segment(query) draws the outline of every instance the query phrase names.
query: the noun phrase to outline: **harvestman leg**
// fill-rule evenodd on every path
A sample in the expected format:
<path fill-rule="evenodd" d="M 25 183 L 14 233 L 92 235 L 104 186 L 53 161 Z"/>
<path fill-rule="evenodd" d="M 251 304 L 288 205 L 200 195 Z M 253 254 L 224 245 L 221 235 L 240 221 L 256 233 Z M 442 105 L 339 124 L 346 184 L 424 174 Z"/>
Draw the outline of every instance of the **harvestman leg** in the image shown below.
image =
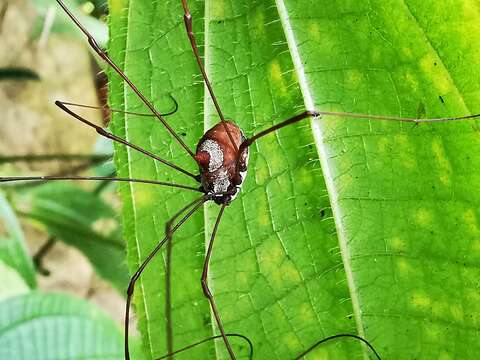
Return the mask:
<path fill-rule="evenodd" d="M 96 176 L 30 176 L 20 177 L 12 176 L 10 177 L 0 177 L 0 183 L 24 181 L 38 182 L 45 181 L 64 181 L 68 180 L 79 181 L 105 181 L 103 180 L 118 182 L 130 182 L 147 184 L 158 185 L 177 188 L 182 189 L 190 190 L 198 192 L 202 192 L 197 188 L 185 185 L 159 181 L 153 180 L 133 178 L 127 178 Z"/>
<path fill-rule="evenodd" d="M 374 354 L 378 360 L 381 360 L 381 358 L 377 352 L 374 348 L 368 341 L 361 337 L 357 335 L 349 334 L 335 334 L 337 335 L 330 336 L 322 339 L 318 341 L 306 350 L 304 351 L 300 354 L 295 357 L 294 360 L 299 360 L 311 352 L 317 347 L 322 344 L 329 341 L 340 338 L 351 338 L 356 339 L 364 343 Z"/>
<path fill-rule="evenodd" d="M 150 110 L 155 115 L 168 131 L 185 150 L 194 160 L 194 154 L 181 138 L 170 126 L 159 112 L 155 109 L 153 105 L 138 89 L 126 75 L 114 62 L 102 48 L 98 44 L 94 38 L 73 14 L 61 0 L 56 0 L 65 12 L 76 25 L 84 34 L 87 38 L 89 44 L 94 51 L 120 75 L 135 93 Z"/>
<path fill-rule="evenodd" d="M 202 288 L 205 295 L 209 301 L 216 321 L 222 337 L 226 346 L 231 359 L 235 360 L 236 358 L 231 346 L 226 335 L 224 328 L 221 321 L 220 317 L 213 295 L 212 295 L 208 286 L 207 280 L 209 264 L 218 227 L 225 209 L 226 205 L 223 204 L 217 217 L 212 233 L 210 241 L 208 246 L 205 260 L 201 280 Z"/>
<path fill-rule="evenodd" d="M 74 118 L 80 121 L 90 127 L 94 128 L 99 135 L 120 143 L 133 149 L 141 153 L 166 165 L 184 174 L 193 178 L 198 181 L 198 176 L 168 161 L 163 159 L 152 153 L 111 133 L 107 131 L 101 127 L 93 123 L 72 111 L 66 106 L 70 103 L 65 103 L 61 101 L 55 101 L 55 104 L 61 109 L 70 115 Z"/>
<path fill-rule="evenodd" d="M 151 114 L 142 113 L 127 111 L 112 109 L 108 106 L 94 106 L 62 101 L 62 104 L 65 105 L 83 108 L 91 109 L 95 109 L 104 111 L 108 111 L 110 113 L 121 113 L 130 115 L 134 115 L 142 117 L 155 117 L 155 114 Z M 170 97 L 174 103 L 175 106 L 173 110 L 169 112 L 160 114 L 163 116 L 167 116 L 172 115 L 177 112 L 179 106 L 178 103 L 175 98 L 171 95 L 170 96 Z"/>
<path fill-rule="evenodd" d="M 217 100 L 203 64 L 201 59 L 193 30 L 192 16 L 189 10 L 187 0 L 182 0 L 182 3 L 184 11 L 184 21 L 186 29 L 193 52 L 198 65 L 208 90 L 217 112 L 224 127 L 228 135 L 230 141 L 235 150 L 238 151 L 237 146 L 226 124 L 225 119 Z"/>
<path fill-rule="evenodd" d="M 186 351 L 204 343 L 213 340 L 218 339 L 224 337 L 221 335 L 215 335 L 196 342 L 180 349 L 174 351 L 156 359 L 157 360 L 161 360 L 176 354 Z M 224 334 L 228 337 L 237 337 L 242 339 L 246 341 L 247 342 L 250 349 L 249 358 L 249 360 L 253 360 L 253 345 L 249 338 L 243 335 L 235 333 L 226 333 L 228 334 Z"/>
<path fill-rule="evenodd" d="M 171 241 L 171 238 L 174 232 L 200 208 L 205 202 L 209 200 L 209 195 L 205 195 L 193 201 L 184 207 L 173 216 L 166 224 L 166 235 L 156 246 L 142 263 L 130 280 L 127 293 L 124 329 L 125 335 L 125 359 L 128 360 L 130 359 L 128 339 L 129 316 L 130 306 L 135 284 L 138 279 L 148 264 L 163 246 L 167 242 Z M 171 336 L 171 318 L 167 323 L 167 338 Z M 181 219 L 176 225 L 172 227 L 173 222 L 188 209 L 190 209 Z M 169 353 L 174 352 L 169 350 Z"/>
<path fill-rule="evenodd" d="M 319 111 L 305 111 L 302 113 L 294 116 L 258 133 L 249 138 L 242 143 L 240 147 L 240 150 L 250 146 L 253 142 L 266 135 L 291 124 L 295 123 L 310 117 L 317 118 L 324 116 L 337 116 L 361 119 L 368 119 L 390 121 L 416 123 L 414 124 L 422 123 L 445 122 L 471 119 L 480 117 L 480 114 L 469 115 L 457 117 L 433 118 L 427 119 L 398 117 L 394 116 L 372 115 L 354 113 Z"/>

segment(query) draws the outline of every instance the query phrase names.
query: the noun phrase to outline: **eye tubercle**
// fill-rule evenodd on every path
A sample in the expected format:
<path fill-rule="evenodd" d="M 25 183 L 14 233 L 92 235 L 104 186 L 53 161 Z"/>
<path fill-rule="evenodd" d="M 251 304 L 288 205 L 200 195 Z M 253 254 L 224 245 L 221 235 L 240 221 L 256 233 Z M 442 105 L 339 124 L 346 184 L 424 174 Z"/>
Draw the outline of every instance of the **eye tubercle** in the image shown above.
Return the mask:
<path fill-rule="evenodd" d="M 201 151 L 199 153 L 198 151 L 194 158 L 201 167 L 205 169 L 208 169 L 210 160 L 210 155 L 207 153 L 209 152 Z"/>

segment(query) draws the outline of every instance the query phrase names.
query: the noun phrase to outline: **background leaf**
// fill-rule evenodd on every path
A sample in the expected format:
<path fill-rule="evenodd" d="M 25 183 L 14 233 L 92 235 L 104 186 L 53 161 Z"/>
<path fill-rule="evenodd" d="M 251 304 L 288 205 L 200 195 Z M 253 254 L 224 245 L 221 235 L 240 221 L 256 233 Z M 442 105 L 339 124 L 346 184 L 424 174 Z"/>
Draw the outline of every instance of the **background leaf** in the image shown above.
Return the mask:
<path fill-rule="evenodd" d="M 24 236 L 15 214 L 6 200 L 2 193 L 0 193 L 0 260 L 3 262 L 3 266 L 16 270 L 21 276 L 26 284 L 31 288 L 36 288 L 35 270 L 31 259 L 26 248 Z"/>
<path fill-rule="evenodd" d="M 345 332 L 358 333 L 371 340 L 383 358 L 474 358 L 478 350 L 476 335 L 479 317 L 477 197 L 470 188 L 477 181 L 479 145 L 475 122 L 421 125 L 330 118 L 291 126 L 259 141 L 251 148 L 250 172 L 240 197 L 227 209 L 216 243 L 209 280 L 227 331 L 243 333 L 253 340 L 257 358 L 291 358 L 322 337 Z M 205 64 L 223 111 L 249 135 L 309 108 L 391 115 L 430 117 L 464 115 L 478 111 L 478 46 L 478 12 L 474 3 L 455 0 L 441 6 L 435 1 L 342 2 L 312 1 L 191 1 L 198 42 L 205 45 Z M 126 2 L 111 1 L 111 54 L 160 111 L 168 106 L 168 91 L 180 102 L 180 111 L 168 119 L 193 148 L 203 132 L 219 120 L 207 96 L 206 101 L 184 28 L 179 0 L 156 5 L 146 1 L 132 1 L 126 12 L 121 8 Z M 218 207 L 211 205 L 204 209 L 205 232 L 199 214 L 174 238 L 174 312 L 176 348 L 202 338 L 212 331 L 212 320 L 199 283 L 203 251 Z M 191 198 L 178 191 L 131 185 L 121 187 L 129 262 L 132 272 L 162 237 L 165 220 Z M 136 291 L 135 301 L 146 351 L 153 357 L 164 354 L 163 263 L 158 258 L 146 271 Z M 114 117 L 115 132 L 137 144 L 192 170 L 195 166 L 155 120 Z M 125 148 L 116 146 L 117 167 L 122 175 L 184 182 L 189 180 Z M 323 346 L 310 356 L 344 358 L 366 357 L 370 353 L 356 342 L 340 341 Z M 126 86 L 111 76 L 112 103 L 133 111 L 146 110 Z M 210 343 L 199 352 L 190 352 L 183 358 L 225 358 L 224 346 L 220 340 L 213 349 Z M 240 359 L 248 353 L 243 343 L 232 341 Z"/>
<path fill-rule="evenodd" d="M 32 37 L 38 37 L 41 33 L 45 24 L 47 16 L 52 16 L 49 12 L 53 12 L 53 19 L 51 31 L 58 33 L 64 33 L 84 39 L 83 38 L 83 34 L 74 26 L 69 19 L 61 14 L 56 3 L 48 0 L 32 0 L 32 2 L 38 12 L 38 17 L 36 21 L 36 25 L 32 32 Z M 94 35 L 97 41 L 101 46 L 105 46 L 108 40 L 107 28 L 104 22 L 98 20 L 92 16 L 85 15 L 83 12 L 78 10 L 78 7 L 87 2 L 80 0 L 67 0 L 64 1 L 75 15 L 80 19 L 83 24 L 88 27 L 90 32 Z"/>
<path fill-rule="evenodd" d="M 0 357 L 4 359 L 82 359 L 123 359 L 123 338 L 117 324 L 95 307 L 83 301 L 65 295 L 33 293 L 13 298 L 0 302 Z"/>
<path fill-rule="evenodd" d="M 124 244 L 120 236 L 121 230 L 118 223 L 115 211 L 98 196 L 75 185 L 64 183 L 45 184 L 27 192 L 16 199 L 16 206 L 23 215 L 46 228 L 49 234 L 79 249 L 90 261 L 100 276 L 109 281 L 123 294 L 128 280 L 127 271 L 124 259 Z"/>
<path fill-rule="evenodd" d="M 0 270 L 2 285 L 0 288 L 0 302 L 7 298 L 27 293 L 31 290 L 20 274 L 14 269 L 7 265 L 2 261 L 0 261 Z"/>

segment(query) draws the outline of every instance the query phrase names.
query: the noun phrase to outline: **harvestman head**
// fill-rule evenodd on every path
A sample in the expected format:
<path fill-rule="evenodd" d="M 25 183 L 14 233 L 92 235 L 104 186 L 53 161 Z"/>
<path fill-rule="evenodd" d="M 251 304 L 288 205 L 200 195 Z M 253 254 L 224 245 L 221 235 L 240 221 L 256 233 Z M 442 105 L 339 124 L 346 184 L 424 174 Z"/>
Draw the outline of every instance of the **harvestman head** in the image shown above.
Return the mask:
<path fill-rule="evenodd" d="M 30 177 L 1 177 L 0 182 L 25 181 L 34 181 L 81 180 L 85 181 L 102 180 L 143 183 L 177 188 L 197 192 L 201 194 L 197 199 L 183 207 L 166 223 L 165 236 L 142 263 L 131 279 L 128 288 L 125 321 L 125 358 L 129 360 L 128 333 L 129 310 L 135 283 L 151 260 L 165 244 L 167 249 L 166 274 L 166 322 L 167 354 L 159 359 L 172 358 L 174 354 L 184 351 L 210 340 L 222 338 L 231 359 L 235 359 L 235 353 L 229 341 L 229 337 L 239 337 L 246 341 L 250 348 L 250 358 L 253 358 L 253 346 L 250 340 L 244 335 L 226 332 L 222 323 L 220 313 L 207 283 L 208 268 L 218 227 L 225 209 L 237 196 L 247 172 L 249 146 L 259 139 L 284 127 L 305 119 L 327 116 L 339 116 L 352 118 L 419 123 L 452 121 L 476 118 L 480 115 L 470 115 L 458 117 L 427 119 L 404 118 L 389 116 L 382 116 L 337 112 L 328 112 L 309 110 L 303 112 L 247 138 L 234 122 L 225 120 L 200 57 L 192 25 L 192 17 L 186 0 L 181 0 L 184 12 L 184 21 L 188 37 L 196 60 L 220 120 L 217 124 L 205 133 L 198 143 L 195 154 L 163 117 L 177 111 L 178 105 L 175 100 L 175 110 L 167 114 L 160 114 L 149 101 L 97 43 L 90 34 L 61 1 L 57 0 L 59 5 L 84 34 L 93 50 L 120 75 L 151 112 L 151 114 L 126 113 L 144 116 L 155 116 L 176 141 L 197 164 L 199 169 L 199 176 L 109 132 L 72 111 L 68 106 L 80 106 L 72 103 L 57 101 L 55 104 L 74 118 L 95 129 L 100 135 L 129 147 L 193 179 L 202 186 L 194 186 L 144 179 L 109 177 L 50 176 Z M 209 302 L 219 330 L 221 334 L 200 341 L 178 350 L 173 349 L 171 309 L 170 263 L 172 247 L 170 241 L 174 233 L 207 201 L 214 201 L 220 208 L 207 250 L 201 280 L 202 289 Z M 295 358 L 300 359 L 319 345 L 328 341 L 340 338 L 352 338 L 364 343 L 379 360 L 380 356 L 369 342 L 360 336 L 353 334 L 336 334 L 320 340 Z"/>

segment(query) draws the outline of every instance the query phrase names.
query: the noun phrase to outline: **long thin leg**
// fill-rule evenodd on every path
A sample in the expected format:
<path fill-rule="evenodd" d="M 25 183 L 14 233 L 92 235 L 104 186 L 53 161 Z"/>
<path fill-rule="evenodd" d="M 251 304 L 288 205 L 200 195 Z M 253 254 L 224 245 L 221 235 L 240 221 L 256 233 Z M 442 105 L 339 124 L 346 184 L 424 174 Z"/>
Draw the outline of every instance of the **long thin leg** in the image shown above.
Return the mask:
<path fill-rule="evenodd" d="M 306 118 L 324 116 L 339 116 L 360 119 L 368 119 L 403 122 L 420 123 L 442 122 L 466 120 L 480 117 L 480 114 L 469 115 L 457 117 L 434 118 L 428 119 L 412 118 L 408 118 L 391 116 L 373 115 L 353 113 L 339 112 L 315 111 L 306 111 L 304 112 L 262 131 L 246 140 L 241 144 L 240 149 L 243 149 L 249 146 L 255 141 L 262 137 L 286 126 L 300 121 Z"/>
<path fill-rule="evenodd" d="M 103 180 L 118 182 L 131 182 L 148 184 L 159 185 L 177 188 L 190 190 L 198 192 L 202 192 L 199 188 L 178 184 L 145 179 L 129 178 L 106 177 L 94 176 L 89 177 L 79 176 L 28 176 L 24 177 L 0 177 L 0 183 L 5 182 L 30 181 L 34 182 L 43 181 L 64 181 L 68 180 L 83 181 L 105 181 Z"/>
<path fill-rule="evenodd" d="M 123 139 L 118 137 L 99 126 L 87 120 L 74 112 L 67 107 L 64 102 L 58 101 L 54 103 L 64 111 L 76 119 L 89 126 L 95 129 L 98 134 L 112 140 L 120 143 L 131 148 L 172 168 L 180 172 L 193 178 L 197 181 L 199 180 L 199 177 L 180 167 L 168 161 L 163 159 L 152 153 L 142 148 Z"/>
<path fill-rule="evenodd" d="M 101 162 L 109 160 L 113 155 L 93 154 L 41 154 L 39 155 L 24 155 L 4 156 L 0 156 L 0 163 L 19 162 L 32 162 L 55 161 L 59 160 L 68 161 L 82 161 Z"/>
<path fill-rule="evenodd" d="M 113 109 L 107 106 L 96 106 L 80 104 L 69 102 L 62 101 L 63 104 L 66 105 L 83 108 L 91 109 L 95 109 L 109 112 L 110 113 L 121 113 L 130 115 L 134 115 L 142 117 L 155 117 L 155 115 L 150 113 L 150 114 L 126 111 L 121 110 Z M 178 103 L 172 95 L 170 95 L 171 98 L 175 105 L 173 110 L 169 112 L 161 114 L 163 116 L 168 116 L 173 114 L 177 112 L 179 107 Z"/>
<path fill-rule="evenodd" d="M 127 293 L 124 328 L 125 336 L 125 359 L 128 360 L 130 359 L 128 339 L 129 315 L 130 306 L 135 284 L 138 279 L 148 264 L 168 240 L 168 236 L 165 236 L 157 245 L 142 263 L 140 266 L 131 278 L 128 286 Z M 195 200 L 183 208 L 172 217 L 173 218 L 168 221 L 173 222 L 183 213 L 192 206 L 194 207 L 185 215 L 182 218 L 170 231 L 172 234 L 202 206 L 205 202 L 209 200 L 209 195 L 205 195 Z"/>
<path fill-rule="evenodd" d="M 194 159 L 194 154 L 190 149 L 178 135 L 170 126 L 158 111 L 154 107 L 152 103 L 143 95 L 125 74 L 113 61 L 107 54 L 98 44 L 94 38 L 73 14 L 61 0 L 56 0 L 65 12 L 76 25 L 84 34 L 87 38 L 89 44 L 96 53 L 106 62 L 119 74 L 135 93 L 160 121 L 164 126 L 176 140 L 187 152 Z"/>
<path fill-rule="evenodd" d="M 309 348 L 297 356 L 296 356 L 294 360 L 298 360 L 314 350 L 315 348 L 324 343 L 335 339 L 342 338 L 351 338 L 356 339 L 364 343 L 374 354 L 378 360 L 382 360 L 380 356 L 371 344 L 365 339 L 357 335 L 351 334 L 335 334 L 337 335 L 330 336 L 325 338 L 318 341 Z"/>
<path fill-rule="evenodd" d="M 236 359 L 235 355 L 229 342 L 222 324 L 220 317 L 213 295 L 212 295 L 208 286 L 207 280 L 209 264 L 213 248 L 213 245 L 219 224 L 220 222 L 226 206 L 227 205 L 223 204 L 217 217 L 213 230 L 210 241 L 208 246 L 201 279 L 202 288 L 205 295 L 209 301 L 215 318 L 222 337 L 226 346 L 228 352 L 232 360 Z"/>
<path fill-rule="evenodd" d="M 196 342 L 184 347 L 167 354 L 161 357 L 156 359 L 157 360 L 161 360 L 171 356 L 188 350 L 209 341 L 214 340 L 220 338 L 222 338 L 222 335 L 215 335 Z M 224 334 L 228 337 L 238 337 L 246 341 L 247 342 L 250 349 L 249 355 L 249 359 L 252 360 L 253 358 L 253 352 L 254 350 L 253 345 L 249 338 L 243 335 L 234 333 L 226 333 L 228 334 Z"/>
<path fill-rule="evenodd" d="M 189 204 L 178 212 L 178 213 L 167 222 L 165 227 L 166 243 L 167 247 L 166 251 L 165 274 L 165 304 L 166 326 L 166 333 L 167 351 L 169 354 L 173 352 L 173 332 L 172 309 L 172 305 L 171 297 L 172 299 L 171 282 L 171 270 L 172 252 L 173 244 L 172 245 L 173 228 L 172 227 L 174 222 L 178 216 L 189 208 L 193 204 Z M 168 359 L 173 359 L 170 355 Z"/>
<path fill-rule="evenodd" d="M 187 32 L 192 49 L 203 78 L 207 87 L 212 100 L 222 123 L 227 133 L 229 138 L 232 145 L 236 151 L 238 150 L 237 146 L 228 128 L 224 117 L 215 95 L 212 87 L 201 59 L 193 30 L 192 16 L 190 12 L 188 7 L 187 0 L 182 0 L 182 4 L 184 9 L 184 21 Z"/>

